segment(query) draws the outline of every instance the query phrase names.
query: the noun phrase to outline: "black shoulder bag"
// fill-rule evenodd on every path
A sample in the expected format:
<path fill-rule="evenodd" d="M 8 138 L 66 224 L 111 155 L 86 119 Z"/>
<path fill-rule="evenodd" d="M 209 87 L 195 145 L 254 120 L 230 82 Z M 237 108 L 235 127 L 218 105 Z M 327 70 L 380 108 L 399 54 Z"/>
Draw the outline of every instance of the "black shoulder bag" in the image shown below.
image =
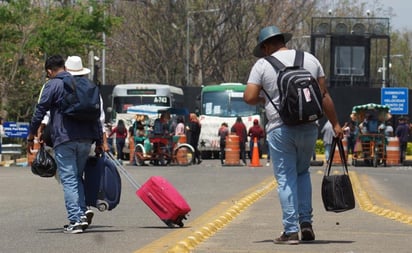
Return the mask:
<path fill-rule="evenodd" d="M 326 211 L 337 212 L 335 213 L 342 212 L 353 209 L 355 206 L 355 200 L 351 182 L 349 177 L 347 165 L 347 160 L 346 162 L 343 146 L 341 139 L 334 137 L 331 147 L 330 154 L 325 170 L 324 175 L 322 182 L 322 200 Z M 335 175 L 330 175 L 333 158 L 336 145 L 338 146 L 339 152 L 343 166 L 343 174 Z"/>

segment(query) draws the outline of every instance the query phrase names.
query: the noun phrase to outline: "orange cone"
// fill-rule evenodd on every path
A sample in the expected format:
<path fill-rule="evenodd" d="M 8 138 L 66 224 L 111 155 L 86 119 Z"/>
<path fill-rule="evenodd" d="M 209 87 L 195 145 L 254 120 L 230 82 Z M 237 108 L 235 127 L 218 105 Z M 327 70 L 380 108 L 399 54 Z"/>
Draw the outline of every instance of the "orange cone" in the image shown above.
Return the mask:
<path fill-rule="evenodd" d="M 257 137 L 255 137 L 254 140 L 253 151 L 252 156 L 252 160 L 250 164 L 251 167 L 261 167 L 262 165 L 260 163 L 259 152 L 257 140 Z"/>

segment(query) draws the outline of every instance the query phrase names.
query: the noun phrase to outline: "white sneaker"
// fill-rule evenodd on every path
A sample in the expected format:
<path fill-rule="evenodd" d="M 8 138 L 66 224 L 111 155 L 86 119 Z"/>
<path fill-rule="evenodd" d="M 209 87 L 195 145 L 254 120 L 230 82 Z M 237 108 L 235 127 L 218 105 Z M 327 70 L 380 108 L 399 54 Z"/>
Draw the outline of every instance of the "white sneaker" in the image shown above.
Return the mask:
<path fill-rule="evenodd" d="M 83 231 L 81 223 L 77 222 L 75 223 L 71 223 L 67 225 L 64 226 L 64 228 L 63 232 L 68 234 L 72 234 L 83 233 Z"/>
<path fill-rule="evenodd" d="M 270 162 L 267 162 L 266 165 L 266 167 L 269 167 L 270 166 Z"/>

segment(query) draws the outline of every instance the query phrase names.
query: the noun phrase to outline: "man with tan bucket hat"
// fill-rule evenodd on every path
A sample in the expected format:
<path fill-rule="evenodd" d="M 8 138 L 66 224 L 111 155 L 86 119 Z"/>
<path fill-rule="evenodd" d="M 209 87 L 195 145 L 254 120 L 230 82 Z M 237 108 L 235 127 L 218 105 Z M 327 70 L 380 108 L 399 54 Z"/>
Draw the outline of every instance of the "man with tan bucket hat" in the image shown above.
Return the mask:
<path fill-rule="evenodd" d="M 278 183 L 278 194 L 282 209 L 283 233 L 274 239 L 275 244 L 299 244 L 299 231 L 301 231 L 301 241 L 312 241 L 316 238 L 312 228 L 312 190 L 309 169 L 311 159 L 318 134 L 318 129 L 315 122 L 306 123 L 298 125 L 285 125 L 274 105 L 279 108 L 280 97 L 277 82 L 279 72 L 263 57 L 274 56 L 285 66 L 293 66 L 297 52 L 287 48 L 286 43 L 292 38 L 292 34 L 281 32 L 277 26 L 268 26 L 261 30 L 257 39 L 257 44 L 253 51 L 253 55 L 259 58 L 251 70 L 244 95 L 244 100 L 250 104 L 264 103 L 266 115 L 268 119 L 266 126 L 266 134 L 275 177 Z M 320 87 L 324 112 L 333 125 L 335 134 L 342 136 L 342 131 L 337 118 L 333 102 L 326 88 L 324 71 L 318 60 L 311 54 L 303 52 L 303 68 L 309 71 L 312 76 L 317 80 Z M 262 93 L 264 89 L 267 93 L 267 97 Z"/>

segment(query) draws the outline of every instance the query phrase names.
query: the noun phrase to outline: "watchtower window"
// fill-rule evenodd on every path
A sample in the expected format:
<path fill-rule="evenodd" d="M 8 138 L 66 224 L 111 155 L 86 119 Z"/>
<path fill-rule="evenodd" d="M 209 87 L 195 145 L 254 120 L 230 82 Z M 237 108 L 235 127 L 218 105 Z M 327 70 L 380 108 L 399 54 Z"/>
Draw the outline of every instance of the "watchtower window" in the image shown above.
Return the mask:
<path fill-rule="evenodd" d="M 360 46 L 337 46 L 335 49 L 335 63 L 334 74 L 340 76 L 365 76 L 365 48 Z"/>

